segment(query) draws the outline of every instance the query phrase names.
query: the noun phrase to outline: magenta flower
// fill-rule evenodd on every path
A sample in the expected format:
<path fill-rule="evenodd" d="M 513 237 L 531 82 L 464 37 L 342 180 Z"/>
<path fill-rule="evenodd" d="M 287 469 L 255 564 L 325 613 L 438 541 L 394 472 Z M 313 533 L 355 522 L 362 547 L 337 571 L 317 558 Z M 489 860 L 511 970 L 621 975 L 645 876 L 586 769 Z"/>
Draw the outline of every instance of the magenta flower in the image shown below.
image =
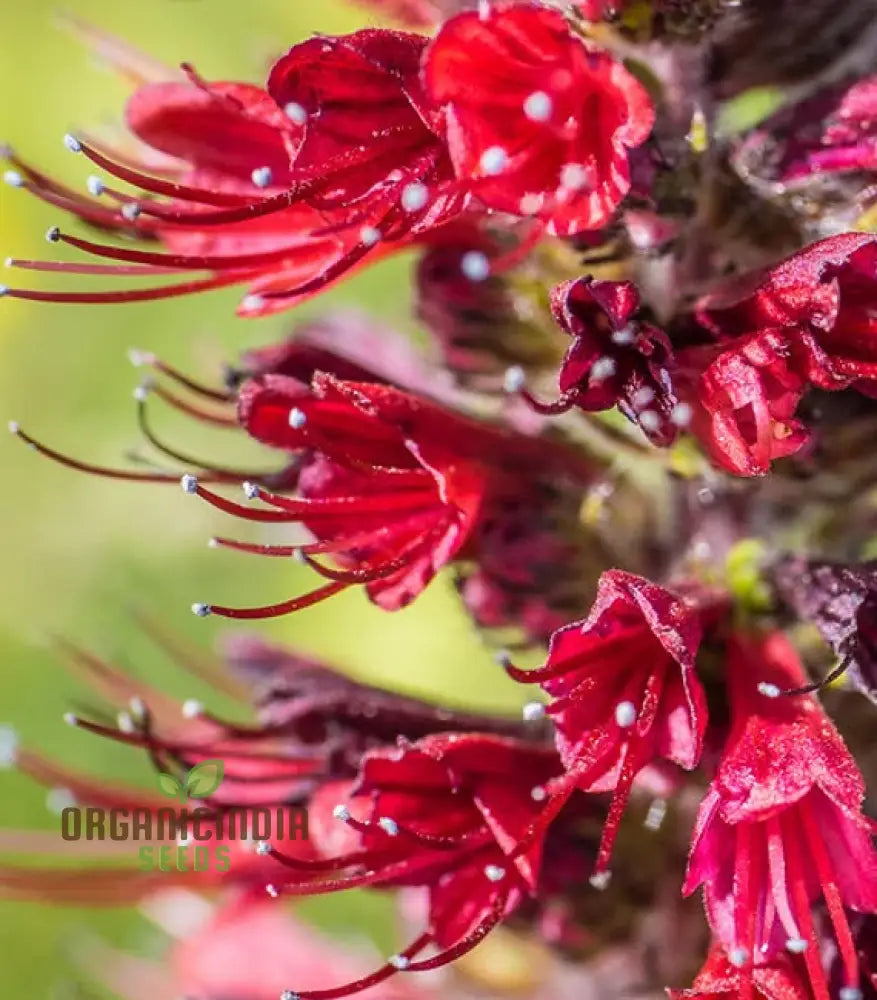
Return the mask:
<path fill-rule="evenodd" d="M 877 907 L 877 858 L 869 822 L 861 813 L 865 784 L 854 761 L 832 724 L 810 696 L 778 697 L 780 691 L 802 686 L 805 680 L 795 650 L 779 632 L 758 639 L 735 635 L 729 642 L 727 675 L 733 723 L 718 771 L 699 811 L 685 887 L 688 894 L 703 884 L 706 908 L 712 930 L 735 964 L 747 972 L 785 953 L 802 954 L 815 997 L 829 996 L 810 907 L 815 900 L 824 900 L 844 966 L 843 985 L 858 989 L 859 967 L 846 910 L 874 912 Z"/>

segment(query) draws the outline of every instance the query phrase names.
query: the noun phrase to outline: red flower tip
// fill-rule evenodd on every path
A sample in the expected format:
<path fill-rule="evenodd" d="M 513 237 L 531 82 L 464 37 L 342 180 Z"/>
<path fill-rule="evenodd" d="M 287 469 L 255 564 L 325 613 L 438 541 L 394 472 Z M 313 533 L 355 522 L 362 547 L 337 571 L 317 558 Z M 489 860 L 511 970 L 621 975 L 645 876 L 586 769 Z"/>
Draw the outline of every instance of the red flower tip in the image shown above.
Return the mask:
<path fill-rule="evenodd" d="M 672 379 L 674 364 L 672 348 L 666 334 L 655 326 L 635 318 L 640 304 L 638 291 L 631 282 L 596 281 L 586 277 L 563 283 L 552 290 L 551 303 L 555 321 L 574 341 L 568 350 L 559 373 L 559 385 L 562 395 L 558 403 L 535 407 L 555 411 L 561 407 L 577 406 L 584 410 L 605 410 L 615 405 L 656 444 L 669 445 L 689 419 L 691 408 L 678 402 Z"/>
<path fill-rule="evenodd" d="M 759 638 L 734 637 L 729 643 L 727 672 L 732 712 L 732 728 L 715 780 L 702 804 L 696 826 L 685 889 L 689 893 L 703 883 L 707 913 L 713 932 L 725 948 L 740 953 L 746 970 L 769 963 L 785 951 L 803 955 L 812 989 L 819 1000 L 829 997 L 810 906 L 820 896 L 825 903 L 843 961 L 845 987 L 859 988 L 858 960 L 845 909 L 873 912 L 877 906 L 877 859 L 869 824 L 860 811 L 865 788 L 857 767 L 836 730 L 812 697 L 777 698 L 762 693 L 765 685 L 781 688 L 800 686 L 804 675 L 794 649 L 781 633 Z"/>
<path fill-rule="evenodd" d="M 653 125 L 654 111 L 646 90 L 624 67 L 605 52 L 581 42 L 560 12 L 535 3 L 485 5 L 483 12 L 465 12 L 445 22 L 426 54 L 424 68 L 427 91 L 438 104 L 447 105 L 449 150 L 458 176 L 472 185 L 480 200 L 490 208 L 543 220 L 550 232 L 564 236 L 605 226 L 630 188 L 629 151 L 645 142 Z"/>
<path fill-rule="evenodd" d="M 565 785 L 551 805 L 552 810 L 576 787 L 591 791 L 613 791 L 613 799 L 597 860 L 597 876 L 606 871 L 617 831 L 637 773 L 656 758 L 666 758 L 689 770 L 696 766 L 700 757 L 707 718 L 705 695 L 693 669 L 702 629 L 701 612 L 673 593 L 632 574 L 614 570 L 601 575 L 596 599 L 587 619 L 564 627 L 553 634 L 545 666 L 531 672 L 508 667 L 515 680 L 539 684 L 553 698 L 546 709 L 556 725 L 556 743 L 567 770 Z"/>

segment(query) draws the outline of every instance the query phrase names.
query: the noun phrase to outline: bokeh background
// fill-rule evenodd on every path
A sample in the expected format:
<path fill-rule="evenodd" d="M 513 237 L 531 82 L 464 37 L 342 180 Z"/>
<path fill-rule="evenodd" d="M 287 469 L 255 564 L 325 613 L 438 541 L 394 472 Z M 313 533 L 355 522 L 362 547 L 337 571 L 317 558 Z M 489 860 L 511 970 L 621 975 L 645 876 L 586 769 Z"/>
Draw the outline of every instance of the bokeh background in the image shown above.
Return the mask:
<path fill-rule="evenodd" d="M 314 584 L 307 571 L 285 562 L 211 550 L 204 544 L 212 534 L 238 527 L 174 487 L 127 484 L 83 476 L 44 460 L 11 436 L 2 435 L 0 447 L 0 723 L 14 727 L 23 745 L 93 773 L 149 783 L 151 774 L 139 754 L 65 727 L 61 714 L 88 701 L 88 692 L 66 674 L 51 642 L 59 635 L 106 656 L 180 697 L 197 697 L 218 710 L 227 708 L 219 697 L 174 666 L 143 633 L 133 615 L 144 610 L 197 649 L 209 650 L 225 626 L 217 619 L 197 620 L 188 611 L 193 600 L 248 605 L 282 599 Z M 0 300 L 0 414 L 61 450 L 94 462 L 124 465 L 126 453 L 140 445 L 131 393 L 141 377 L 126 358 L 129 347 L 151 350 L 184 370 L 219 379 L 221 365 L 243 349 L 277 339 L 300 318 L 337 306 L 367 311 L 414 334 L 407 295 L 409 260 L 382 264 L 296 312 L 261 322 L 234 319 L 235 290 L 160 303 L 119 306 L 61 306 Z M 260 625 L 265 634 L 322 655 L 355 676 L 455 703 L 498 710 L 520 704 L 520 692 L 504 679 L 457 606 L 449 579 L 438 580 L 412 609 L 392 615 L 380 613 L 355 592 L 290 618 Z M 7 1 L 0 17 L 0 139 L 72 184 L 84 184 L 90 165 L 64 151 L 61 136 L 73 127 L 118 122 L 127 89 L 59 25 L 56 0 Z M 333 33 L 369 23 L 369 11 L 322 0 L 318 3 L 289 0 L 68 0 L 67 9 L 174 65 L 188 59 L 207 77 L 260 81 L 271 57 L 314 30 Z M 89 940 L 97 935 L 118 947 L 143 954 L 160 954 L 164 941 L 153 926 L 135 911 L 70 909 L 0 899 L 0 996 L 32 1000 L 76 996 L 87 975 L 78 967 Z M 63 220 L 56 210 L 4 185 L 0 187 L 0 258 L 58 256 L 42 237 L 48 227 Z M 309 907 L 308 915 L 338 933 L 369 930 L 388 947 L 392 929 L 387 905 L 380 898 L 344 895 Z M 58 819 L 47 806 L 46 791 L 9 769 L 0 773 L 0 829 L 57 829 Z M 208 455 L 227 445 L 222 434 L 203 434 L 157 406 L 154 422 L 164 436 Z M 58 284 L 55 276 L 4 272 L 0 283 Z M 5 853 L 0 864 L 27 862 L 27 856 Z"/>

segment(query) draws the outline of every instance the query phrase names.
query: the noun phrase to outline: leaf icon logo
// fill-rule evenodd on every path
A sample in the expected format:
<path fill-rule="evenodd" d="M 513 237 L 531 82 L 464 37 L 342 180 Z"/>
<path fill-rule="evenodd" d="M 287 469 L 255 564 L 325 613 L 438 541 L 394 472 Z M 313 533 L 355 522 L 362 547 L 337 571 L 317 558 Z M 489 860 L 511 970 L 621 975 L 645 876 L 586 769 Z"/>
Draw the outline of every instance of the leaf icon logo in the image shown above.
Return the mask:
<path fill-rule="evenodd" d="M 203 799 L 214 793 L 222 782 L 224 774 L 224 761 L 220 759 L 208 759 L 197 764 L 185 775 L 182 783 L 174 774 L 158 773 L 157 778 L 159 790 L 169 798 L 175 798 L 184 804 L 188 798 Z"/>
<path fill-rule="evenodd" d="M 215 792 L 223 780 L 224 772 L 224 761 L 220 759 L 210 759 L 201 762 L 193 767 L 185 777 L 185 790 L 190 798 L 206 798 Z"/>
<path fill-rule="evenodd" d="M 164 773 L 160 772 L 157 776 L 158 785 L 160 792 L 170 798 L 177 798 L 184 803 L 185 800 L 185 789 L 176 776 L 168 773 Z"/>

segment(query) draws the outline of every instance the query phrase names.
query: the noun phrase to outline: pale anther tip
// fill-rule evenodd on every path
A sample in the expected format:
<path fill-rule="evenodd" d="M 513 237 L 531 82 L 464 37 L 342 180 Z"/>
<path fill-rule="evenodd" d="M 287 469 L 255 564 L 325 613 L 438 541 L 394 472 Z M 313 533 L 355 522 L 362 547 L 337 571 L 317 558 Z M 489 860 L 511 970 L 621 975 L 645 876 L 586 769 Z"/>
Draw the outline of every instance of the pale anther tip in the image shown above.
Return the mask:
<path fill-rule="evenodd" d="M 182 703 L 181 710 L 182 716 L 187 719 L 193 719 L 204 714 L 204 707 L 203 703 L 196 699 L 187 699 Z"/>
<path fill-rule="evenodd" d="M 181 477 L 180 484 L 183 492 L 191 495 L 196 493 L 198 488 L 198 480 L 193 474 L 185 474 Z"/>
<path fill-rule="evenodd" d="M 205 603 L 195 603 L 191 605 L 191 610 L 194 615 L 198 617 L 206 617 L 210 615 L 211 611 L 210 605 Z"/>
<path fill-rule="evenodd" d="M 46 231 L 45 238 L 48 243 L 55 243 L 59 242 L 61 235 L 60 227 L 56 226 L 52 226 Z"/>
<path fill-rule="evenodd" d="M 82 144 L 74 135 L 67 133 L 63 139 L 64 144 L 68 151 L 75 153 L 80 153 L 82 150 Z"/>
<path fill-rule="evenodd" d="M 526 374 L 522 366 L 516 365 L 508 368 L 504 374 L 503 383 L 503 388 L 506 393 L 513 394 L 521 391 L 524 387 L 526 383 Z"/>

